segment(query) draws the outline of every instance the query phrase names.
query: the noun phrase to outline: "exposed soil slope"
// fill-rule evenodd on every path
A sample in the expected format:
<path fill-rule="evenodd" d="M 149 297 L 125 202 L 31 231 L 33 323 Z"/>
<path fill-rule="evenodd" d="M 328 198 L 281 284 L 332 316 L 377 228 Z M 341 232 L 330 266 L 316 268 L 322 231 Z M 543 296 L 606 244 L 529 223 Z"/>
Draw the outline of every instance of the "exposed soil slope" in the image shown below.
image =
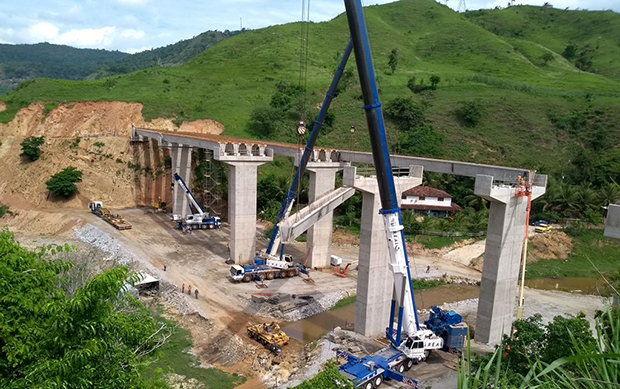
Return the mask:
<path fill-rule="evenodd" d="M 170 176 L 167 172 L 166 159 L 169 153 L 150 143 L 130 145 L 131 125 L 147 128 L 153 128 L 204 134 L 219 134 L 224 130 L 224 126 L 212 120 L 202 120 L 184 123 L 179 129 L 170 119 L 156 119 L 148 123 L 142 116 L 142 105 L 138 103 L 108 102 L 79 102 L 61 105 L 46 114 L 44 104 L 33 104 L 19 111 L 15 118 L 7 124 L 0 124 L 0 201 L 24 210 L 33 207 L 60 207 L 83 208 L 89 201 L 100 200 L 110 207 L 131 207 L 137 205 L 151 205 L 159 195 L 164 200 L 169 200 Z M 49 198 L 45 185 L 50 176 L 72 165 L 83 172 L 82 183 L 78 184 L 79 193 L 69 200 Z M 45 144 L 41 147 L 42 153 L 40 160 L 31 162 L 21 157 L 21 141 L 30 136 L 45 136 Z"/>

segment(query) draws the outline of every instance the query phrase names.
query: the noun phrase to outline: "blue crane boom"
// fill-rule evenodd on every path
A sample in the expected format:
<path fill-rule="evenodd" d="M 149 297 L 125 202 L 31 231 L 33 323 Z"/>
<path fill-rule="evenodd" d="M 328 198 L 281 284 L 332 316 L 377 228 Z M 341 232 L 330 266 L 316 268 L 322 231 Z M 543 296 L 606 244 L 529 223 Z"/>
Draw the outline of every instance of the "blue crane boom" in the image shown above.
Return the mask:
<path fill-rule="evenodd" d="M 352 42 L 349 40 L 340 63 L 334 75 L 333 79 L 324 99 L 322 107 L 314 124 L 300 161 L 299 165 L 290 188 L 286 194 L 277 218 L 267 249 L 268 254 L 273 255 L 277 252 L 279 236 L 279 228 L 278 224 L 287 216 L 291 209 L 295 198 L 298 192 L 300 183 L 310 158 L 321 128 L 323 124 L 337 88 L 349 58 L 352 51 Z"/>

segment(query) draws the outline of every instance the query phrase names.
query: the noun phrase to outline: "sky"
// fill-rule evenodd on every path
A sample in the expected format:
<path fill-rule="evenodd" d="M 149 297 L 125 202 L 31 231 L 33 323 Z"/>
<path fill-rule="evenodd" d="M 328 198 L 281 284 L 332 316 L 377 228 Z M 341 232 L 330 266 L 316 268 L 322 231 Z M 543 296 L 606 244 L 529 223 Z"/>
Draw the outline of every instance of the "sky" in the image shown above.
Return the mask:
<path fill-rule="evenodd" d="M 253 29 L 301 20 L 301 1 L 297 0 L 0 0 L 0 43 L 30 43 L 47 42 L 83 48 L 96 48 L 122 51 L 131 53 L 162 46 L 193 37 L 207 30 L 237 30 L 241 27 Z M 314 21 L 328 21 L 344 11 L 343 0 L 310 0 L 310 19 Z M 548 0 L 557 8 L 601 10 L 612 9 L 620 13 L 620 0 Z M 466 0 L 468 10 L 506 5 L 507 0 Z M 388 3 L 394 0 L 363 0 L 364 5 Z M 542 5 L 546 0 L 524 0 L 523 4 Z M 447 6 L 458 8 L 460 0 L 448 0 Z"/>

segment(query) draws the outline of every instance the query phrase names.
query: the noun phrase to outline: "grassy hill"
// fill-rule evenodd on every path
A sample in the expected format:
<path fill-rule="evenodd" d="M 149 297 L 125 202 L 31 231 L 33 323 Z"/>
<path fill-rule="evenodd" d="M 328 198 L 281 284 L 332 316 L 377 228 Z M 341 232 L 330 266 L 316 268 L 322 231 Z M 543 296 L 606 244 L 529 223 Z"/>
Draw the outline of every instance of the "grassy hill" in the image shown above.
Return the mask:
<path fill-rule="evenodd" d="M 431 130 L 399 130 L 396 121 L 388 121 L 388 135 L 394 151 L 472 161 L 532 167 L 558 173 L 575 168 L 568 161 L 592 160 L 590 171 L 604 165 L 603 180 L 611 172 L 620 172 L 620 111 L 620 80 L 613 75 L 614 66 L 603 66 L 595 56 L 594 68 L 609 70 L 592 73 L 580 71 L 560 55 L 561 49 L 572 42 L 573 35 L 554 34 L 553 44 L 503 36 L 489 31 L 484 23 L 469 15 L 463 15 L 431 0 L 402 0 L 396 3 L 367 7 L 365 11 L 382 100 L 388 104 L 396 98 L 409 98 L 425 111 L 423 125 L 432 126 Z M 225 135 L 295 141 L 294 128 L 299 115 L 294 103 L 299 100 L 293 85 L 299 81 L 299 23 L 293 23 L 248 32 L 220 42 L 183 66 L 167 68 L 154 68 L 95 81 L 32 80 L 4 98 L 8 108 L 0 117 L 3 122 L 9 120 L 19 107 L 33 101 L 66 102 L 82 100 L 142 101 L 146 118 L 173 117 L 180 121 L 207 118 L 218 120 L 226 126 Z M 341 14 L 331 22 L 310 24 L 306 117 L 311 119 L 316 113 L 348 38 L 346 18 Z M 319 139 L 319 144 L 369 149 L 354 62 L 350 61 L 346 78 L 333 105 L 333 123 Z M 476 100 L 482 108 L 482 120 L 474 126 L 466 124 L 459 112 L 462 103 Z M 432 74 L 442 78 L 437 89 L 415 94 L 406 86 L 411 77 L 428 80 Z M 268 104 L 277 91 L 291 96 L 292 104 L 279 112 Z M 611 24 L 620 25 L 620 14 L 594 12 L 590 18 Z M 388 57 L 393 48 L 398 48 L 399 60 L 395 75 L 389 70 Z M 536 59 L 534 48 L 553 53 L 554 60 L 544 64 Z M 620 55 L 606 45 L 599 51 L 611 59 L 620 60 Z M 248 125 L 258 120 L 271 126 L 268 132 L 256 131 L 264 127 Z M 570 17 L 583 17 L 587 12 L 567 13 L 565 24 L 570 24 Z M 607 43 L 619 39 L 612 32 L 601 35 Z M 532 24 L 539 25 L 538 19 L 519 14 Z M 358 130 L 352 137 L 348 130 L 354 124 Z M 422 147 L 432 142 L 435 148 Z M 540 7 L 517 7 L 521 10 Z"/>

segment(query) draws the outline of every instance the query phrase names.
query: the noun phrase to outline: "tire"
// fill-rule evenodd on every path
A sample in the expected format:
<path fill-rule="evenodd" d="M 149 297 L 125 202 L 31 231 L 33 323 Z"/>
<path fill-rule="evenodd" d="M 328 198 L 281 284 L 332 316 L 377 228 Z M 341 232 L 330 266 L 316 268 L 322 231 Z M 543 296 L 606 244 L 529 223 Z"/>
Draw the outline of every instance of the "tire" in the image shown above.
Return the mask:
<path fill-rule="evenodd" d="M 363 389 L 373 389 L 373 385 L 372 380 L 370 381 L 368 381 L 362 385 Z"/>
<path fill-rule="evenodd" d="M 381 375 L 379 375 L 373 379 L 373 388 L 379 388 L 380 386 L 383 382 L 383 376 Z"/>
<path fill-rule="evenodd" d="M 295 275 L 295 270 L 291 269 L 287 271 L 287 276 L 290 277 L 294 277 Z"/>
<path fill-rule="evenodd" d="M 266 274 L 266 279 L 269 280 L 273 280 L 275 277 L 274 272 L 269 272 L 267 273 Z"/>
<path fill-rule="evenodd" d="M 246 282 L 246 283 L 251 281 L 252 277 L 250 274 L 245 274 L 242 279 L 242 282 Z"/>
<path fill-rule="evenodd" d="M 431 350 L 425 350 L 424 352 L 425 360 L 427 360 L 431 353 Z"/>
<path fill-rule="evenodd" d="M 408 358 L 404 363 L 405 367 L 405 371 L 409 371 L 413 366 L 413 362 L 412 360 Z"/>
<path fill-rule="evenodd" d="M 397 372 L 401 373 L 401 374 L 405 372 L 406 368 L 405 366 L 405 362 L 398 364 L 395 369 Z"/>

